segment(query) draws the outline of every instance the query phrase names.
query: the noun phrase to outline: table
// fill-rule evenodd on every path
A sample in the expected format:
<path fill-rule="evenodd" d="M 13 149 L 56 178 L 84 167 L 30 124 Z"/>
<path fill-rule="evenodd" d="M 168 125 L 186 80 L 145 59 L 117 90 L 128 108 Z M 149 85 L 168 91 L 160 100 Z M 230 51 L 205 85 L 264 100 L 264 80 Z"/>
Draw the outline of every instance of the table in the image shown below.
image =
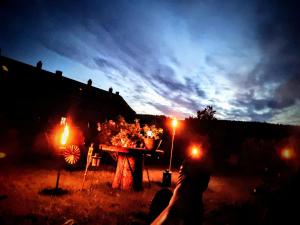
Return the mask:
<path fill-rule="evenodd" d="M 116 189 L 140 191 L 143 190 L 143 176 L 144 158 L 145 154 L 162 153 L 164 152 L 162 150 L 150 151 L 144 148 L 130 148 L 104 145 L 100 144 L 98 149 L 105 151 L 118 153 L 117 165 L 114 177 L 112 184 L 112 188 Z"/>

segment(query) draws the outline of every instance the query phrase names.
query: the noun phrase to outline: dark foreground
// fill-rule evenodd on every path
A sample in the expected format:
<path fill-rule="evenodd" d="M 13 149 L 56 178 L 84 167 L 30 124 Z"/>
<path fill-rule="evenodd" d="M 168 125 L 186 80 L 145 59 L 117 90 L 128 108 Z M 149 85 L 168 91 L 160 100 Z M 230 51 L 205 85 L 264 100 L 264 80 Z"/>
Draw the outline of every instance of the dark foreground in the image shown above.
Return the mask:
<path fill-rule="evenodd" d="M 0 224 L 63 224 L 70 219 L 80 224 L 148 224 L 148 214 L 151 201 L 157 191 L 161 188 L 160 184 L 162 177 L 162 173 L 163 169 L 153 168 L 149 169 L 151 183 L 149 184 L 144 170 L 144 191 L 140 192 L 128 192 L 110 189 L 114 173 L 114 167 L 110 166 L 103 166 L 97 171 L 93 171 L 89 172 L 84 189 L 80 191 L 81 184 L 83 176 L 83 171 L 62 171 L 60 183 L 60 187 L 66 191 L 65 195 L 57 196 L 47 196 L 40 192 L 46 188 L 51 188 L 55 186 L 56 176 L 56 170 L 53 168 L 21 166 L 1 166 L 0 187 Z M 250 207 L 254 197 L 251 193 L 252 189 L 261 182 L 259 178 L 255 177 L 234 175 L 230 176 L 223 176 L 213 176 L 210 181 L 208 190 L 204 193 L 204 202 L 206 207 L 205 218 L 205 224 L 240 224 L 240 216 L 251 211 Z M 178 173 L 174 172 L 172 177 L 173 187 L 174 188 Z"/>

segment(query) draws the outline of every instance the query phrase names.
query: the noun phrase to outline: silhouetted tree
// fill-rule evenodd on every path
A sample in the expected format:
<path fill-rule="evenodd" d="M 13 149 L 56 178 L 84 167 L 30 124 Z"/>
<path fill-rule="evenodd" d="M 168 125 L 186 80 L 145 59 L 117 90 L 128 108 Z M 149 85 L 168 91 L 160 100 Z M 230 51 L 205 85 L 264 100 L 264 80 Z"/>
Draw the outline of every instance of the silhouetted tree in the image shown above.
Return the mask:
<path fill-rule="evenodd" d="M 213 108 L 213 106 L 207 106 L 205 109 L 197 111 L 197 119 L 202 120 L 216 120 L 215 114 L 216 112 Z"/>

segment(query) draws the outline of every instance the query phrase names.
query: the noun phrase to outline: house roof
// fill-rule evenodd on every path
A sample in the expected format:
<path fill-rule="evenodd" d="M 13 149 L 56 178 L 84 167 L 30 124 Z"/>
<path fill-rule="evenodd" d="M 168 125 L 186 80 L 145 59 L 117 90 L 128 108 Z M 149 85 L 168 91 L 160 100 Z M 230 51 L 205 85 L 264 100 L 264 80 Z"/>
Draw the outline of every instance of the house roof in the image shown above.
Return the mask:
<path fill-rule="evenodd" d="M 106 91 L 90 85 L 65 77 L 61 71 L 57 71 L 54 73 L 41 69 L 41 63 L 37 63 L 37 66 L 33 66 L 4 56 L 0 56 L 0 68 L 2 83 L 1 88 L 2 100 L 7 103 L 6 109 L 19 107 L 11 102 L 19 102 L 20 104 L 25 101 L 33 110 L 39 110 L 41 107 L 48 110 L 54 107 L 64 108 L 65 105 L 70 109 L 79 111 L 76 113 L 80 116 L 81 113 L 92 114 L 97 115 L 102 114 L 104 118 L 113 117 L 118 114 L 122 115 L 126 118 L 132 118 L 136 113 L 119 94 L 118 92 Z M 58 104 L 51 105 L 54 101 Z M 67 101 L 69 104 L 62 104 Z"/>

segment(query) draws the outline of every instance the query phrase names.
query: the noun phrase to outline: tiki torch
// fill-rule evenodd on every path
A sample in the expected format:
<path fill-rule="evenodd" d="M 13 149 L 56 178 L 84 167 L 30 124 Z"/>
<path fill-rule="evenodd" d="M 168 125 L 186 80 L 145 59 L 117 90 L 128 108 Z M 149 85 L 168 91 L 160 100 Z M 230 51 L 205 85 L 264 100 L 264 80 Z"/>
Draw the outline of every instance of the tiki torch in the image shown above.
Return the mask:
<path fill-rule="evenodd" d="M 57 174 L 55 188 L 47 188 L 42 190 L 41 192 L 42 194 L 51 195 L 60 195 L 66 193 L 66 191 L 59 188 L 60 174 L 61 166 L 60 157 L 65 155 L 66 146 L 68 145 L 70 136 L 70 127 L 67 123 L 65 118 L 63 120 L 64 116 L 61 121 L 60 126 L 55 129 L 54 138 L 54 143 L 55 149 L 57 152 L 58 157 L 59 155 L 59 164 L 57 167 Z M 74 159 L 69 157 L 70 155 L 67 156 L 68 161 L 72 162 L 77 159 L 77 155 L 74 155 L 74 152 L 76 152 L 76 150 L 70 149 L 69 152 L 71 151 L 74 156 Z"/>
<path fill-rule="evenodd" d="M 178 122 L 176 118 L 174 118 L 171 123 L 172 129 L 172 136 L 171 147 L 170 154 L 169 169 L 164 171 L 163 175 L 163 179 L 162 184 L 163 186 L 170 187 L 171 185 L 171 177 L 172 173 L 171 170 L 172 164 L 173 152 L 174 142 L 176 130 L 176 128 L 178 124 Z"/>
<path fill-rule="evenodd" d="M 170 173 L 171 171 L 172 162 L 173 152 L 174 143 L 176 128 L 178 123 L 177 119 L 173 119 L 172 122 L 172 137 L 171 146 L 170 157 L 169 168 Z"/>
<path fill-rule="evenodd" d="M 59 146 L 60 150 L 67 148 L 66 147 L 66 146 L 69 136 L 70 130 L 69 132 L 69 127 L 67 123 L 66 122 L 60 139 L 60 148 Z M 57 176 L 55 190 L 58 191 L 59 187 L 60 171 L 60 165 L 57 172 Z"/>

